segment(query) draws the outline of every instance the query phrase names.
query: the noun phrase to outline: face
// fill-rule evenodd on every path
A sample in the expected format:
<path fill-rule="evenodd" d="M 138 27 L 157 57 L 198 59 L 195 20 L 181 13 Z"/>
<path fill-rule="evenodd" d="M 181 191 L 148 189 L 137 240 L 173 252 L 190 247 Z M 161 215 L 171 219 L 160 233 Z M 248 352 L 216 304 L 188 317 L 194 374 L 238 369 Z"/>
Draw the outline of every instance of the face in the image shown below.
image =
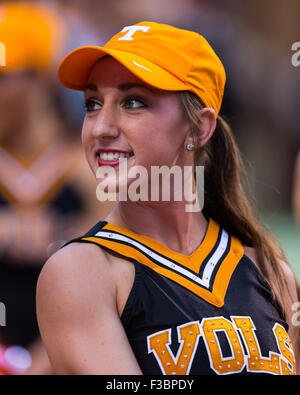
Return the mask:
<path fill-rule="evenodd" d="M 85 99 L 86 113 L 82 133 L 82 141 L 88 162 L 95 175 L 99 167 L 104 165 L 113 166 L 117 172 L 122 157 L 127 158 L 127 165 L 128 169 L 134 166 L 144 166 L 149 173 L 151 166 L 165 165 L 169 167 L 176 165 L 183 166 L 192 164 L 192 155 L 184 149 L 185 142 L 189 132 L 189 126 L 182 110 L 178 93 L 158 90 L 147 85 L 111 57 L 105 57 L 94 66 L 90 74 L 85 92 Z"/>

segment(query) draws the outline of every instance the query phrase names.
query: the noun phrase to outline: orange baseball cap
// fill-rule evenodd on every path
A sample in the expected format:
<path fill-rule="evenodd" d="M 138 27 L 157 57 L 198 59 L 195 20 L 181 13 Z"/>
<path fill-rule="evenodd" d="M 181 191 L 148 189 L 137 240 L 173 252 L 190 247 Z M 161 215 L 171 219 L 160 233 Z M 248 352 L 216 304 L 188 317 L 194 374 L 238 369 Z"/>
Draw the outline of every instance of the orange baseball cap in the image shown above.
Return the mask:
<path fill-rule="evenodd" d="M 0 70 L 1 73 L 6 72 L 16 72 L 31 69 L 40 72 L 45 72 L 54 67 L 58 60 L 57 56 L 63 49 L 66 33 L 63 21 L 58 13 L 51 8 L 41 5 L 23 1 L 19 2 L 4 2 L 0 3 L 0 41 L 5 51 L 5 61 Z"/>
<path fill-rule="evenodd" d="M 131 26 L 127 26 L 109 40 L 103 47 L 93 46 L 86 46 L 75 49 L 64 58 L 58 69 L 58 79 L 63 86 L 76 90 L 84 90 L 87 84 L 89 74 L 94 64 L 104 56 L 109 55 L 114 58 L 139 78 L 148 84 L 159 89 L 171 91 L 181 91 L 185 90 L 193 92 L 203 101 L 206 106 L 214 109 L 217 115 L 219 112 L 223 96 L 226 77 L 224 68 L 220 60 L 204 37 L 194 32 L 176 28 L 171 26 L 152 22 L 141 22 Z"/>

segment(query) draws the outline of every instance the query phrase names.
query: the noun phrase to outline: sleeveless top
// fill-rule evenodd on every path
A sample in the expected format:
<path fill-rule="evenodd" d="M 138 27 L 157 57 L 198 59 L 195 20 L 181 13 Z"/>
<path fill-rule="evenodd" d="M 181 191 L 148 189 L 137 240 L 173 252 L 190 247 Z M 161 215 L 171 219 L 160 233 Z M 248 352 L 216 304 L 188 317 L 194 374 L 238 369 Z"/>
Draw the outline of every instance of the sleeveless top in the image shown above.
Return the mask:
<path fill-rule="evenodd" d="M 270 288 L 255 265 L 244 253 L 242 245 L 239 240 L 230 235 L 210 218 L 206 234 L 198 249 L 188 256 L 175 252 L 158 242 L 150 238 L 106 222 L 101 221 L 82 237 L 71 240 L 66 245 L 72 242 L 87 242 L 96 244 L 107 251 L 132 262 L 135 267 L 135 279 L 121 318 L 122 323 L 135 356 L 143 373 L 149 375 L 190 375 L 267 374 L 286 375 L 295 374 L 295 357 L 287 331 L 288 327 L 280 306 L 273 303 Z"/>

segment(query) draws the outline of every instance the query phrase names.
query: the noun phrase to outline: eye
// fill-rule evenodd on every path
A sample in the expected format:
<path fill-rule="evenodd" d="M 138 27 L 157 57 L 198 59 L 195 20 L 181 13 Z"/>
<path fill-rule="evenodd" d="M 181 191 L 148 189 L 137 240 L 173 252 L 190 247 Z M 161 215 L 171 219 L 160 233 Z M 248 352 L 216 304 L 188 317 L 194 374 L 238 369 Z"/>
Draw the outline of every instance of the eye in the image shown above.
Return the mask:
<path fill-rule="evenodd" d="M 86 110 L 87 113 L 90 113 L 101 109 L 102 107 L 103 106 L 99 103 L 91 99 L 87 99 L 84 104 L 84 106 Z"/>
<path fill-rule="evenodd" d="M 146 107 L 145 103 L 140 99 L 136 98 L 127 98 L 125 101 L 124 107 L 127 109 L 137 109 L 141 108 Z"/>

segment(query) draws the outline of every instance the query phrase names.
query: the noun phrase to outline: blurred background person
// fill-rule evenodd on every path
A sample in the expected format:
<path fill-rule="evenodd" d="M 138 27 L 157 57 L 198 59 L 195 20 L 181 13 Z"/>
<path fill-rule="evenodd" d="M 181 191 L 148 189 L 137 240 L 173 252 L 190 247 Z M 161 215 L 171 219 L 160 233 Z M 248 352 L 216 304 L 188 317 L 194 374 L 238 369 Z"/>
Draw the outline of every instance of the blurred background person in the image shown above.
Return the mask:
<path fill-rule="evenodd" d="M 70 46 L 68 26 L 56 9 L 35 3 L 17 2 L 1 2 L 0 7 L 0 41 L 6 46 L 6 66 L 0 69 L 0 301 L 6 306 L 6 326 L 0 327 L 0 363 L 7 374 L 51 374 L 51 367 L 39 338 L 35 307 L 35 294 L 37 278 L 45 260 L 67 240 L 79 234 L 93 223 L 93 208 L 96 203 L 96 187 L 86 167 L 80 145 L 80 116 L 68 118 L 67 106 L 78 105 L 78 99 L 70 96 L 65 96 L 56 83 L 56 72 L 57 60 L 61 55 L 62 51 Z"/>

